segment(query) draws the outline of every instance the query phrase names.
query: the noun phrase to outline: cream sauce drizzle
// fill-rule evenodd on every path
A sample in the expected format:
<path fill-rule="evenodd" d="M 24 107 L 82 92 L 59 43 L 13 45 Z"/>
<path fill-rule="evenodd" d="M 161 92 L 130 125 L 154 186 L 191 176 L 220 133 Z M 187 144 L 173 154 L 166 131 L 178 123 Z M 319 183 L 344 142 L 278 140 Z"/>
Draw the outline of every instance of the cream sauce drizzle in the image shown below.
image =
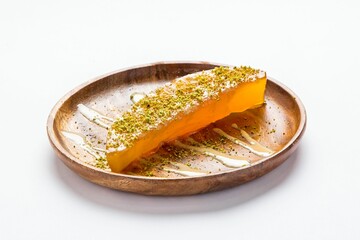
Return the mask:
<path fill-rule="evenodd" d="M 273 151 L 269 149 L 262 145 L 254 139 L 249 136 L 251 135 L 248 134 L 243 130 L 239 128 L 235 128 L 241 131 L 241 135 L 250 143 L 248 144 L 246 143 L 237 138 L 230 135 L 226 133 L 222 130 L 218 128 L 214 128 L 213 131 L 224 137 L 237 144 L 247 149 L 253 153 L 259 156 L 265 157 L 269 156 L 274 153 Z M 234 124 L 231 126 L 234 127 Z"/>
<path fill-rule="evenodd" d="M 110 126 L 107 122 L 111 123 L 115 121 L 113 119 L 103 115 L 96 111 L 82 104 L 78 104 L 77 106 L 80 113 L 87 119 L 91 122 L 92 122 L 100 126 L 101 127 L 108 129 L 110 128 Z"/>
<path fill-rule="evenodd" d="M 200 147 L 188 145 L 176 140 L 174 143 L 175 146 L 181 147 L 190 150 L 196 151 L 216 159 L 224 165 L 228 167 L 235 168 L 249 166 L 250 164 L 248 161 L 243 158 L 235 156 L 231 156 L 206 147 Z M 193 140 L 193 141 L 197 143 L 197 142 Z"/>
<path fill-rule="evenodd" d="M 85 137 L 80 135 L 80 134 L 64 131 L 60 132 L 67 138 L 76 144 L 87 152 L 91 155 L 97 159 L 101 158 L 101 156 L 99 153 L 99 152 L 106 153 L 106 150 L 99 148 L 91 146 L 89 142 L 87 141 Z"/>
<path fill-rule="evenodd" d="M 177 169 L 176 169 L 168 167 L 163 167 L 164 172 L 165 171 L 168 171 L 174 173 L 184 176 L 194 177 L 199 176 L 203 176 L 208 174 L 208 173 L 197 170 L 188 166 L 184 164 L 175 162 L 171 162 L 171 164 L 179 168 Z"/>
<path fill-rule="evenodd" d="M 174 145 L 182 148 L 195 151 L 214 158 L 227 167 L 238 168 L 249 166 L 250 162 L 244 158 L 237 156 L 233 156 L 217 151 L 202 144 L 189 137 L 187 141 L 198 146 L 187 145 L 177 140 L 175 140 Z M 254 139 L 245 131 L 241 129 L 235 123 L 230 126 L 240 131 L 242 137 L 244 137 L 248 143 L 241 140 L 226 133 L 222 130 L 218 128 L 213 128 L 213 131 L 235 143 L 247 149 L 257 155 L 264 157 L 270 156 L 274 152 L 262 145 Z M 91 155 L 97 159 L 102 157 L 99 153 L 106 153 L 107 151 L 103 149 L 91 146 L 91 144 L 87 141 L 85 137 L 79 134 L 65 131 L 61 133 L 67 138 L 79 146 Z M 79 112 L 88 120 L 104 128 L 108 129 L 110 128 L 110 124 L 114 122 L 114 119 L 105 116 L 96 111 L 79 103 L 78 108 Z M 203 176 L 208 174 L 208 173 L 197 170 L 181 163 L 171 162 L 171 164 L 177 167 L 177 169 L 169 167 L 163 167 L 163 170 L 185 176 Z M 147 94 L 135 92 L 136 93 L 131 94 L 130 99 L 133 103 L 140 101 Z"/>

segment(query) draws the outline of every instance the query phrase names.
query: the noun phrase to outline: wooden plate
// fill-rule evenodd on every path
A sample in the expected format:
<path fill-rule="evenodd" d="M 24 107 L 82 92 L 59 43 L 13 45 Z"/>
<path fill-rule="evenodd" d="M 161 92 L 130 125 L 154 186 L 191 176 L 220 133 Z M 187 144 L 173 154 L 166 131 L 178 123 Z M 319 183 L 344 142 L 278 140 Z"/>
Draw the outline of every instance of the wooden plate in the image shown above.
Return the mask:
<path fill-rule="evenodd" d="M 236 146 L 231 142 L 226 140 L 214 143 L 231 152 L 249 159 L 252 165 L 241 168 L 228 168 L 212 158 L 196 155 L 186 160 L 180 158 L 174 160 L 208 173 L 206 175 L 192 177 L 179 175 L 169 171 L 162 171 L 158 166 L 154 166 L 153 176 L 143 176 L 143 172 L 128 174 L 110 172 L 91 165 L 93 157 L 81 148 L 64 136 L 63 131 L 78 133 L 88 138 L 88 141 L 100 148 L 104 147 L 107 131 L 84 118 L 78 111 L 77 104 L 83 104 L 107 116 L 114 118 L 131 105 L 130 96 L 133 92 L 147 92 L 177 77 L 203 70 L 210 69 L 219 65 L 203 62 L 161 62 L 152 64 L 123 69 L 87 82 L 67 93 L 53 108 L 48 118 L 47 129 L 49 140 L 58 157 L 71 169 L 85 179 L 100 185 L 119 190 L 149 195 L 188 195 L 208 192 L 235 186 L 257 178 L 265 174 L 281 164 L 295 151 L 304 132 L 306 123 L 306 115 L 304 107 L 299 99 L 293 92 L 283 85 L 269 77 L 266 92 L 266 104 L 259 108 L 240 113 L 233 114 L 228 117 L 213 124 L 193 136 L 195 139 L 212 140 L 211 129 L 215 127 L 224 128 L 230 135 L 239 134 L 229 126 L 235 122 L 259 142 L 275 152 L 271 156 L 262 158 L 255 155 L 240 146 Z"/>

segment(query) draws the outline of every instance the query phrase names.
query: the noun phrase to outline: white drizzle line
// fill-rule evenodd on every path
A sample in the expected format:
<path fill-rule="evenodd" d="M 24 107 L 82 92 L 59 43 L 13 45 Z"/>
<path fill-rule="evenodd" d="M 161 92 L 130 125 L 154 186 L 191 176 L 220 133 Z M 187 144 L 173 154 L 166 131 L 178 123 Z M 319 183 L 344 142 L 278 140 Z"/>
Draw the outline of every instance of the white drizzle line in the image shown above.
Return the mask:
<path fill-rule="evenodd" d="M 146 96 L 146 94 L 142 92 L 135 92 L 130 95 L 130 100 L 134 103 L 136 103 Z"/>
<path fill-rule="evenodd" d="M 248 133 L 238 127 L 237 124 L 233 123 L 235 124 L 230 125 L 234 128 L 240 131 L 242 136 L 252 145 L 257 144 L 255 143 L 259 143 L 253 139 L 253 137 L 252 139 Z"/>
<path fill-rule="evenodd" d="M 106 153 L 106 150 L 100 148 L 94 147 L 92 147 L 88 141 L 87 142 L 86 138 L 76 133 L 69 132 L 65 131 L 61 131 L 62 134 L 67 138 L 73 142 L 78 145 L 87 152 L 91 155 L 97 159 L 101 158 L 101 156 L 99 153 L 99 152 Z"/>
<path fill-rule="evenodd" d="M 196 142 L 193 138 L 189 137 L 185 140 L 193 144 L 198 145 L 202 147 L 206 147 L 206 146 L 202 144 L 197 141 Z"/>
<path fill-rule="evenodd" d="M 104 128 L 109 129 L 110 127 L 110 125 L 106 122 L 113 123 L 114 121 L 114 119 L 108 117 L 103 115 L 96 111 L 82 104 L 78 104 L 77 106 L 79 111 L 85 118 L 94 123 Z"/>
<path fill-rule="evenodd" d="M 191 150 L 199 152 L 216 159 L 224 165 L 228 167 L 235 168 L 249 166 L 250 164 L 248 161 L 243 158 L 240 157 L 227 155 L 207 147 L 201 147 L 193 146 L 181 143 L 180 141 L 176 140 L 173 145 L 180 147 Z M 192 141 L 197 143 L 196 141 L 192 140 Z"/>
<path fill-rule="evenodd" d="M 180 169 L 176 169 L 168 167 L 163 167 L 163 170 L 166 171 L 178 174 L 184 176 L 194 177 L 199 176 L 204 176 L 208 174 L 205 172 L 199 171 L 192 168 L 184 164 L 175 162 L 169 162 L 173 165 L 179 168 Z"/>
<path fill-rule="evenodd" d="M 158 170 L 162 171 L 166 171 L 178 174 L 184 176 L 191 176 L 189 177 L 196 176 L 203 176 L 209 174 L 206 172 L 204 172 L 190 167 L 184 164 L 171 161 L 169 163 L 177 167 L 179 169 L 175 169 L 168 166 L 161 167 L 157 167 Z M 160 156 L 156 153 L 151 157 L 159 158 Z"/>
<path fill-rule="evenodd" d="M 249 136 L 245 131 L 238 128 L 237 129 L 241 131 L 241 135 L 250 143 L 248 144 L 246 143 L 237 138 L 234 137 L 226 133 L 222 130 L 218 128 L 213 128 L 213 131 L 235 143 L 247 149 L 255 154 L 259 156 L 265 157 L 269 156 L 274 153 L 273 151 L 269 149 L 262 145 L 254 139 Z M 231 126 L 234 127 L 234 125 Z"/>

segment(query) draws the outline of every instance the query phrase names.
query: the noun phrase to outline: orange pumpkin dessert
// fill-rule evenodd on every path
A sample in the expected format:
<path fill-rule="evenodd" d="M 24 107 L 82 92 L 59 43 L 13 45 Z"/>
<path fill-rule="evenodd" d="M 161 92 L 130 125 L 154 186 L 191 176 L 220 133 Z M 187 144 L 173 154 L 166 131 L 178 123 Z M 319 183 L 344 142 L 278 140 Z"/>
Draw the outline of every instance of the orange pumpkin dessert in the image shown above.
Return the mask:
<path fill-rule="evenodd" d="M 184 76 L 176 79 L 150 93 L 140 100 L 132 105 L 132 107 L 113 123 L 109 130 L 107 140 L 107 159 L 112 172 L 120 172 L 133 161 L 156 151 L 162 143 L 172 141 L 182 136 L 193 133 L 215 121 L 223 118 L 234 112 L 240 112 L 259 106 L 263 103 L 266 84 L 266 72 L 248 67 L 243 66 L 239 67 L 217 67 L 213 69 Z"/>

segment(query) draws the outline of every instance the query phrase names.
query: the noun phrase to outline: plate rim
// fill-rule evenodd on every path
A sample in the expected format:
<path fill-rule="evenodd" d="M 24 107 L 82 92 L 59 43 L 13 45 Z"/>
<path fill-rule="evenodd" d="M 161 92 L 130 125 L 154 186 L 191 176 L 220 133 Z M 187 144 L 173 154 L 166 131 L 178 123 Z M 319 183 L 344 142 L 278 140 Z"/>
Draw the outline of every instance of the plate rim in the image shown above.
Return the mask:
<path fill-rule="evenodd" d="M 277 156 L 285 154 L 295 145 L 300 141 L 305 131 L 307 123 L 307 113 L 304 105 L 300 99 L 291 89 L 272 77 L 267 76 L 267 80 L 271 82 L 286 91 L 294 100 L 299 108 L 300 114 L 300 119 L 298 128 L 293 136 L 281 150 L 270 156 L 266 157 L 247 167 L 231 169 L 202 176 L 186 176 L 166 178 L 162 177 L 152 177 L 131 175 L 106 171 L 84 163 L 71 154 L 59 142 L 54 129 L 54 125 L 57 113 L 65 102 L 72 96 L 85 87 L 112 75 L 122 72 L 139 68 L 142 68 L 159 65 L 184 64 L 203 64 L 217 66 L 232 66 L 227 64 L 221 64 L 212 62 L 200 61 L 160 61 L 158 62 L 150 63 L 121 68 L 117 70 L 106 73 L 84 82 L 66 93 L 65 95 L 58 100 L 51 110 L 47 119 L 47 135 L 50 143 L 57 156 L 65 163 L 65 161 L 69 161 L 69 163 L 78 165 L 78 167 L 84 168 L 88 171 L 92 171 L 104 175 L 110 175 L 114 177 L 128 178 L 135 180 L 142 180 L 158 182 L 167 181 L 177 181 L 202 178 L 200 179 L 210 178 L 244 170 L 249 169 L 255 166 L 263 163 Z"/>

